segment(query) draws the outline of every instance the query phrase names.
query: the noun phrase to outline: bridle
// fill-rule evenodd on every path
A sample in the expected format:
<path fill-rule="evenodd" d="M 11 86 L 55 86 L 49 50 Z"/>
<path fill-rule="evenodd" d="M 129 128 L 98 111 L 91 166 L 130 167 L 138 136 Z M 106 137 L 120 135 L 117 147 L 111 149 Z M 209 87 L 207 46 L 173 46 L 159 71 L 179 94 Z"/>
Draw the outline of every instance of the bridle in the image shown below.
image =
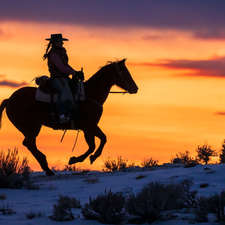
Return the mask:
<path fill-rule="evenodd" d="M 114 76 L 114 81 L 117 73 L 118 71 L 118 74 L 122 82 L 124 82 L 126 85 L 126 89 L 129 90 L 130 88 L 130 86 L 126 79 L 124 77 L 120 69 L 121 68 L 126 66 L 124 65 L 119 67 L 118 64 L 119 63 L 114 62 L 116 67 L 116 72 Z M 108 92 L 111 93 L 121 93 L 125 94 L 126 93 L 130 93 L 128 91 L 125 91 L 121 92 Z M 114 83 L 115 85 L 115 82 Z"/>
<path fill-rule="evenodd" d="M 112 63 L 115 65 L 116 69 L 116 71 L 113 77 L 113 82 L 115 85 L 115 79 L 117 74 L 118 74 L 122 82 L 124 82 L 126 85 L 128 91 L 130 87 L 128 82 L 127 81 L 123 76 L 122 72 L 121 72 L 120 68 L 125 67 L 125 65 L 119 67 L 117 62 Z M 120 91 L 122 92 L 116 91 L 112 91 L 108 92 L 111 93 L 116 94 L 114 93 L 125 94 L 130 92 L 127 91 Z M 98 88 L 91 84 L 88 84 L 97 90 L 102 92 L 106 92 Z"/>

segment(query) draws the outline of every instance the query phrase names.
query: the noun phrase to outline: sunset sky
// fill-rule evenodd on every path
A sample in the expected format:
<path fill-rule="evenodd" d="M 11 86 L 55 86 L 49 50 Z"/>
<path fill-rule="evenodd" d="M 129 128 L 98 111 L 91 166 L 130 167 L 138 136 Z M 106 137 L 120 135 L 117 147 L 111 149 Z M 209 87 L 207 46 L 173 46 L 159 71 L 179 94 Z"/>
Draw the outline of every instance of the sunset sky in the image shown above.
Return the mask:
<path fill-rule="evenodd" d="M 83 67 L 86 80 L 90 77 L 102 66 L 108 61 L 127 58 L 126 65 L 139 88 L 138 94 L 132 95 L 110 94 L 104 106 L 104 111 L 99 126 L 107 136 L 108 140 L 102 155 L 93 165 L 89 165 L 89 158 L 82 163 L 76 165 L 83 168 L 100 169 L 104 158 L 121 156 L 139 164 L 145 158 L 153 157 L 161 163 L 167 162 L 179 152 L 190 151 L 193 156 L 197 147 L 206 143 L 219 150 L 225 134 L 225 1 L 221 0 L 156 0 L 124 0 L 120 1 L 92 0 L 69 0 L 65 1 L 53 0 L 40 0 L 36 1 L 26 0 L 0 0 L 0 101 L 9 97 L 17 89 L 24 86 L 36 86 L 33 80 L 36 76 L 49 75 L 46 63 L 42 59 L 47 43 L 45 39 L 54 33 L 62 33 L 64 37 L 70 40 L 63 45 L 68 51 L 70 65 L 77 70 Z M 71 152 L 77 132 L 68 130 L 62 143 L 60 143 L 63 132 L 44 127 L 37 139 L 37 146 L 47 157 L 50 166 L 65 166 L 71 156 L 78 156 L 87 150 L 87 145 L 81 131 L 75 150 Z M 32 169 L 41 170 L 31 154 L 22 144 L 23 136 L 4 115 L 0 132 L 0 149 L 5 151 L 18 147 L 20 156 L 28 156 Z"/>

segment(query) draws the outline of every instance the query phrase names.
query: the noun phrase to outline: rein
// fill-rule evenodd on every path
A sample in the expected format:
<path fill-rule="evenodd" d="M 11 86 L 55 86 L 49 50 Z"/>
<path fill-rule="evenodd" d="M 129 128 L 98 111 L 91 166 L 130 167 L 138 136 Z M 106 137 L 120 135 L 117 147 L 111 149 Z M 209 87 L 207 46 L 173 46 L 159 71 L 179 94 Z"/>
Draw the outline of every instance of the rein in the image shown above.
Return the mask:
<path fill-rule="evenodd" d="M 123 78 L 125 77 L 122 77 L 122 72 L 120 71 L 120 67 L 116 64 L 118 63 L 115 63 L 116 69 L 116 73 L 118 70 L 118 75 L 122 78 L 120 79 L 124 79 L 126 81 L 124 82 L 128 84 L 128 82 Z M 120 91 L 122 92 L 116 91 L 111 91 L 108 93 L 117 94 L 125 94 L 130 92 L 127 91 Z M 104 91 L 98 88 L 93 85 L 88 83 L 88 84 L 97 90 L 103 92 L 107 92 L 105 91 Z M 115 79 L 116 74 L 115 72 L 114 79 Z M 84 81 L 87 81 L 85 78 Z M 91 100 L 90 98 L 89 100 Z"/>
<path fill-rule="evenodd" d="M 127 91 L 121 92 L 117 92 L 111 91 L 108 93 L 111 93 L 116 94 L 114 93 L 125 94 L 130 92 Z"/>
<path fill-rule="evenodd" d="M 116 94 L 114 93 L 125 94 L 130 92 L 127 91 L 123 91 L 121 92 L 117 91 L 119 92 L 115 91 L 111 91 L 108 93 L 111 93 Z M 94 88 L 99 91 L 103 92 L 107 92 L 100 89 L 89 83 L 87 84 L 91 86 Z M 84 79 L 85 82 L 88 80 Z"/>

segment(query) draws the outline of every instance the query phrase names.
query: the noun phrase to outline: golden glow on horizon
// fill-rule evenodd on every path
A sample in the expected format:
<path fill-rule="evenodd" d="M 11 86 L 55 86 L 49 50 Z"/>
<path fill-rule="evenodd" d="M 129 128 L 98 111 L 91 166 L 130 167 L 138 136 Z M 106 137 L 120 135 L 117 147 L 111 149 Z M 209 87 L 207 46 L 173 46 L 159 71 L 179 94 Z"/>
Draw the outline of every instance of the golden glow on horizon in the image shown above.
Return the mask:
<path fill-rule="evenodd" d="M 175 70 L 163 68 L 132 65 L 132 63 L 153 63 L 163 59 L 178 59 L 203 60 L 225 55 L 225 48 L 221 41 L 200 40 L 192 38 L 191 34 L 172 30 L 152 30 L 132 28 L 128 30 L 79 27 L 51 24 L 38 24 L 9 22 L 0 24 L 0 29 L 3 35 L 0 36 L 1 59 L 0 70 L 0 80 L 8 80 L 20 82 L 24 81 L 28 83 L 36 76 L 48 74 L 46 63 L 42 59 L 47 43 L 44 39 L 49 37 L 51 33 L 61 33 L 71 41 L 64 43 L 70 58 L 70 63 L 77 71 L 83 66 L 86 79 L 90 77 L 102 66 L 108 61 L 117 59 L 127 58 L 127 67 L 139 87 L 139 92 L 135 95 L 110 95 L 104 106 L 104 111 L 99 126 L 109 138 L 101 156 L 93 165 L 89 165 L 89 158 L 83 164 L 77 164 L 78 167 L 94 169 L 101 169 L 102 160 L 111 157 L 121 156 L 135 162 L 140 163 L 144 158 L 153 157 L 160 160 L 160 163 L 168 162 L 170 158 L 180 151 L 189 150 L 194 156 L 196 147 L 206 142 L 214 148 L 220 150 L 222 141 L 225 137 L 223 127 L 225 117 L 214 115 L 219 111 L 225 111 L 224 105 L 225 100 L 224 79 L 214 78 L 179 76 L 191 71 L 183 70 Z M 88 148 L 81 131 L 75 151 L 71 153 L 77 131 L 68 131 L 62 143 L 60 142 L 63 132 L 43 127 L 37 141 L 38 148 L 46 155 L 50 165 L 64 167 L 71 156 L 77 156 L 84 153 Z M 2 126 L 0 133 L 0 147 L 5 150 L 18 147 L 21 156 L 28 156 L 33 169 L 40 170 L 39 166 L 30 153 L 22 144 L 23 137 L 9 121 L 7 117 L 3 117 Z M 17 88 L 1 87 L 0 92 L 1 100 L 8 98 Z M 34 82 L 29 85 L 34 87 Z"/>

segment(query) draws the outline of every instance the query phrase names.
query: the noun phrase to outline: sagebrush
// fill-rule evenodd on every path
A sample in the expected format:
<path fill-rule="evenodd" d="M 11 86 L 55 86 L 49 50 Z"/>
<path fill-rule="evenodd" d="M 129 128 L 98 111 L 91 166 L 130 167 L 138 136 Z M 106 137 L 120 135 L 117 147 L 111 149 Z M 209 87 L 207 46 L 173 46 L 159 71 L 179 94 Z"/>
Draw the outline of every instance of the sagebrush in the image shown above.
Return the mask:
<path fill-rule="evenodd" d="M 104 165 L 103 164 L 103 169 L 101 170 L 106 171 L 112 171 L 123 170 L 127 168 L 133 167 L 136 165 L 133 163 L 128 163 L 128 160 L 127 159 L 123 159 L 121 158 L 123 157 L 119 156 L 115 159 L 110 159 L 108 156 L 108 159 L 103 161 Z"/>
<path fill-rule="evenodd" d="M 183 192 L 182 197 L 182 199 L 184 206 L 191 207 L 196 207 L 197 203 L 196 204 L 197 192 L 198 194 L 197 190 L 191 190 L 191 188 L 193 185 L 194 184 L 192 179 L 188 179 L 188 178 L 184 180 L 181 183 Z"/>
<path fill-rule="evenodd" d="M 7 215 L 15 214 L 16 212 L 13 210 L 11 205 L 9 204 L 5 204 L 3 201 L 2 204 L 0 207 L 0 212 L 2 212 L 2 214 Z"/>
<path fill-rule="evenodd" d="M 28 161 L 27 156 L 23 158 L 22 162 L 20 162 L 18 154 L 18 148 L 13 149 L 15 150 L 10 150 L 9 148 L 6 154 L 5 151 L 1 150 L 0 153 L 0 188 L 20 188 L 25 187 L 29 189 L 38 189 L 38 187 L 32 183 L 30 175 L 31 170 L 29 166 L 28 165 Z"/>
<path fill-rule="evenodd" d="M 208 220 L 208 214 L 212 213 L 213 214 L 216 216 L 216 221 L 222 223 L 220 224 L 225 224 L 225 214 L 224 210 L 225 206 L 225 191 L 222 191 L 220 194 L 216 193 L 212 194 L 208 197 L 203 196 L 197 197 L 197 207 L 194 212 L 195 213 L 195 217 L 197 222 L 207 222 Z"/>
<path fill-rule="evenodd" d="M 225 138 L 222 143 L 222 149 L 220 150 L 219 157 L 219 162 L 221 163 L 225 163 Z"/>
<path fill-rule="evenodd" d="M 158 160 L 157 160 L 152 157 L 148 158 L 146 158 L 142 161 L 141 166 L 144 167 L 150 167 L 158 165 Z"/>
<path fill-rule="evenodd" d="M 66 196 L 60 195 L 59 194 L 59 199 L 57 200 L 57 204 L 54 204 L 53 207 L 53 214 L 50 216 L 48 217 L 52 219 L 52 220 L 59 221 L 69 221 L 75 219 L 75 217 L 73 213 L 72 212 L 72 208 L 80 208 L 81 206 L 80 201 L 73 197 Z"/>
<path fill-rule="evenodd" d="M 111 224 L 118 224 L 122 222 L 125 218 L 125 214 L 124 210 L 123 210 L 126 198 L 124 197 L 122 193 L 114 193 L 113 194 L 111 190 L 109 192 L 105 191 L 105 193 L 99 195 L 95 198 L 89 198 L 89 203 L 86 203 L 83 208 L 82 206 L 82 210 L 81 212 L 84 218 L 88 220 L 97 220 L 102 223 Z"/>
<path fill-rule="evenodd" d="M 45 217 L 45 216 L 44 212 L 39 211 L 35 212 L 35 211 L 31 209 L 28 213 L 23 213 L 25 214 L 25 218 L 28 219 L 32 219 L 38 217 Z"/>
<path fill-rule="evenodd" d="M 139 192 L 135 194 L 132 193 L 128 198 L 126 204 L 126 211 L 133 217 L 130 220 L 131 223 L 141 222 L 142 223 L 149 222 L 147 223 L 152 223 L 157 220 L 163 217 L 165 212 L 177 208 L 179 208 L 180 200 L 182 196 L 182 185 L 178 184 L 169 183 L 171 184 L 165 184 L 161 182 L 151 182 L 146 186 Z"/>
<path fill-rule="evenodd" d="M 76 167 L 76 165 L 65 165 L 63 170 L 66 171 L 71 171 L 75 172 L 78 171 L 82 171 L 80 167 Z"/>
<path fill-rule="evenodd" d="M 196 202 L 197 202 L 197 206 L 194 211 L 195 218 L 196 222 L 202 223 L 203 222 L 208 222 L 208 215 L 210 211 L 209 212 L 208 202 L 208 198 L 204 196 L 199 196 L 201 197 L 197 197 Z"/>

